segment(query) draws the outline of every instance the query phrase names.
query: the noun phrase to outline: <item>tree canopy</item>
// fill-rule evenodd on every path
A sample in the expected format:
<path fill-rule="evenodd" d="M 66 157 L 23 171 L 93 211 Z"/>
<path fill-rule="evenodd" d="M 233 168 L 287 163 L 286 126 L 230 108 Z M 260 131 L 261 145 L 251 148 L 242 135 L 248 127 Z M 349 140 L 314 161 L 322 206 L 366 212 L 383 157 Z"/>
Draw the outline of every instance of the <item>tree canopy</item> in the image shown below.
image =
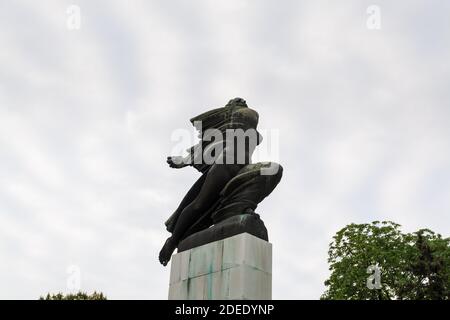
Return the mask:
<path fill-rule="evenodd" d="M 413 233 L 401 233 L 400 225 L 390 221 L 375 221 L 369 224 L 351 224 L 338 231 L 330 244 L 328 261 L 331 275 L 325 282 L 326 290 L 320 299 L 361 299 L 397 299 L 401 300 L 450 299 L 450 238 L 445 239 L 440 235 L 426 228 Z M 379 271 L 381 286 L 377 289 L 368 285 L 368 281 L 372 281 L 371 274 L 376 267 Z"/>

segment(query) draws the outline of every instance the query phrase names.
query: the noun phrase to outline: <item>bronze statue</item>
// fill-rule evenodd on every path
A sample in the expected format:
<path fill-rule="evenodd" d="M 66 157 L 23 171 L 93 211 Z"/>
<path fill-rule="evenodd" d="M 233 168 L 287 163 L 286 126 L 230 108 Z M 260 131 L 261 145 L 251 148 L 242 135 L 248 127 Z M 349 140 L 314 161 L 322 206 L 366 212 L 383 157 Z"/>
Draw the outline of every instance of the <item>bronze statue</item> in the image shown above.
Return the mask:
<path fill-rule="evenodd" d="M 246 101 L 240 98 L 236 98 L 229 101 L 225 107 L 214 109 L 191 119 L 191 123 L 199 130 L 201 139 L 199 143 L 191 148 L 187 157 L 168 157 L 167 161 L 171 168 L 182 168 L 191 165 L 203 174 L 194 184 L 185 196 L 176 210 L 165 223 L 168 231 L 173 234 L 166 241 L 159 255 L 160 262 L 165 266 L 169 261 L 174 250 L 182 251 L 244 232 L 247 232 L 268 241 L 267 231 L 263 223 L 254 211 L 259 203 L 274 189 L 281 179 L 282 175 L 282 167 L 274 163 L 251 163 L 251 158 L 256 146 L 263 140 L 257 129 L 259 114 L 247 106 Z"/>

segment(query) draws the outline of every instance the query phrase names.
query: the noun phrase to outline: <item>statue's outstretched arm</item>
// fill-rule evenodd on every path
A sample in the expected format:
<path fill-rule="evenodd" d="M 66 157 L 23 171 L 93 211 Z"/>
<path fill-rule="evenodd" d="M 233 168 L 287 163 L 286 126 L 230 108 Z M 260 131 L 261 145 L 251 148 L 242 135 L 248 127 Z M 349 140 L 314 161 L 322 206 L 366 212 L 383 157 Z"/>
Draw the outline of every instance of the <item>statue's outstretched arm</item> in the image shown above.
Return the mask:
<path fill-rule="evenodd" d="M 189 155 L 185 157 L 181 156 L 171 156 L 167 157 L 167 162 L 171 168 L 177 168 L 175 169 L 183 168 L 190 165 L 191 162 L 190 161 L 191 156 Z"/>

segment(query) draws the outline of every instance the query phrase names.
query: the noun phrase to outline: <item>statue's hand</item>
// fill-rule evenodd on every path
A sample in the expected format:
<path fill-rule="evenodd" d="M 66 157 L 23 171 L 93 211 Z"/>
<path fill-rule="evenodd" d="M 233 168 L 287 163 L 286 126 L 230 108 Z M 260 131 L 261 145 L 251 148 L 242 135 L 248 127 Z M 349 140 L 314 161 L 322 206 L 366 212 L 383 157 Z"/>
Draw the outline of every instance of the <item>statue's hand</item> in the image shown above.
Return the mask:
<path fill-rule="evenodd" d="M 170 156 L 168 157 L 167 158 L 167 163 L 168 163 L 170 167 L 178 169 L 181 168 L 188 166 L 187 162 L 186 164 L 185 162 L 185 158 L 181 156 Z"/>

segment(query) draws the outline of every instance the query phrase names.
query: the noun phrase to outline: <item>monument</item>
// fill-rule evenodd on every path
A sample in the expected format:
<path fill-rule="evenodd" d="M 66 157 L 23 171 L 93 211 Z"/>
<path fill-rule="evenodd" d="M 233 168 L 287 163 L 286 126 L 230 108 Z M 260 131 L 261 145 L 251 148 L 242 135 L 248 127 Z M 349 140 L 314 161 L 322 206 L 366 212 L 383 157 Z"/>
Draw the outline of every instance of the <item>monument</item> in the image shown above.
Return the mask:
<path fill-rule="evenodd" d="M 231 99 L 224 107 L 211 110 L 190 120 L 199 132 L 200 142 L 188 150 L 188 155 L 184 157 L 178 156 L 168 157 L 167 162 L 172 168 L 194 167 L 202 174 L 185 196 L 176 210 L 165 223 L 168 231 L 172 234 L 166 241 L 159 255 L 160 262 L 166 266 L 175 250 L 178 249 L 172 260 L 169 293 L 169 299 L 271 299 L 272 246 L 268 241 L 268 233 L 263 221 L 255 211 L 259 203 L 273 191 L 281 179 L 283 170 L 280 165 L 272 162 L 251 163 L 252 154 L 263 139 L 257 130 L 259 114 L 247 106 L 246 101 L 240 98 Z"/>

